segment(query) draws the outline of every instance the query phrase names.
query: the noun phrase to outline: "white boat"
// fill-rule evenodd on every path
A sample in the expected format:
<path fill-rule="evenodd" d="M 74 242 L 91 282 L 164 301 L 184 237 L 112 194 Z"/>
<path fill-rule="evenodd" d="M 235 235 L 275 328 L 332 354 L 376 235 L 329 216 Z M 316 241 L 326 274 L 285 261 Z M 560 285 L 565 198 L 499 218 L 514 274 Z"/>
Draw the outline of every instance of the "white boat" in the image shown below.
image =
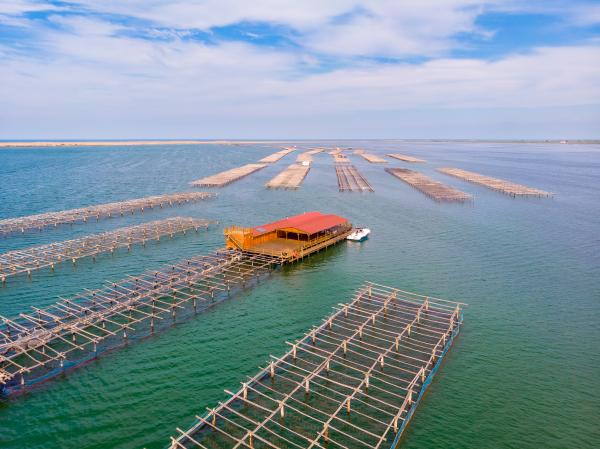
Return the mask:
<path fill-rule="evenodd" d="M 371 231 L 369 228 L 355 228 L 355 229 L 352 233 L 347 236 L 347 240 L 355 241 L 359 242 L 363 241 L 367 239 Z"/>

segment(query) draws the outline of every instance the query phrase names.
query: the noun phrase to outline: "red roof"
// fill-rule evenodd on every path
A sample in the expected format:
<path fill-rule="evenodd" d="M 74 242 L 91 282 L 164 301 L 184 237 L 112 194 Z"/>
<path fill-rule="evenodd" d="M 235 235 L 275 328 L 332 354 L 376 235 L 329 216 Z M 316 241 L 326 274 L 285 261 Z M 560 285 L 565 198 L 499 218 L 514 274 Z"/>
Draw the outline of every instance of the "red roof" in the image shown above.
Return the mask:
<path fill-rule="evenodd" d="M 348 222 L 346 218 L 331 214 L 323 214 L 317 211 L 309 212 L 253 228 L 253 235 L 256 236 L 279 229 L 286 228 L 294 228 L 306 233 L 311 234 L 317 233 Z"/>

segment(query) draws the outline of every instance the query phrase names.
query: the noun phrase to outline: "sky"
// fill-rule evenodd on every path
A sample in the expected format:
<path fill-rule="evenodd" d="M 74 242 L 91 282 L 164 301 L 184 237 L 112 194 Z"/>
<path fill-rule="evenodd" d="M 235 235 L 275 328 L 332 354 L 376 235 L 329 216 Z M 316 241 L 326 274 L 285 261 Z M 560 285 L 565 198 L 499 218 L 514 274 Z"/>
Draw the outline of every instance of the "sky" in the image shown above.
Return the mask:
<path fill-rule="evenodd" d="M 68 1 L 0 0 L 0 139 L 171 139 L 186 138 L 275 139 L 438 138 L 551 139 L 600 138 L 600 0 L 207 0 L 78 0 Z"/>

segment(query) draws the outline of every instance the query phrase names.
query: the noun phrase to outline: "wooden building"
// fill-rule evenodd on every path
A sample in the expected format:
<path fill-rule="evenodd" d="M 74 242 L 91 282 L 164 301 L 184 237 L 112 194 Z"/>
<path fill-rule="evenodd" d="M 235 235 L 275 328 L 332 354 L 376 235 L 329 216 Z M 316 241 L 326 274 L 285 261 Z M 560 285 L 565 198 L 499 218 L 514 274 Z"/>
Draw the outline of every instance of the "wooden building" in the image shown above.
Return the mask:
<path fill-rule="evenodd" d="M 227 248 L 253 253 L 276 256 L 290 262 L 304 257 L 314 252 L 332 245 L 346 238 L 352 230 L 352 225 L 348 220 L 340 216 L 313 211 L 302 214 L 252 228 L 247 228 L 236 226 L 226 228 L 224 232 Z"/>

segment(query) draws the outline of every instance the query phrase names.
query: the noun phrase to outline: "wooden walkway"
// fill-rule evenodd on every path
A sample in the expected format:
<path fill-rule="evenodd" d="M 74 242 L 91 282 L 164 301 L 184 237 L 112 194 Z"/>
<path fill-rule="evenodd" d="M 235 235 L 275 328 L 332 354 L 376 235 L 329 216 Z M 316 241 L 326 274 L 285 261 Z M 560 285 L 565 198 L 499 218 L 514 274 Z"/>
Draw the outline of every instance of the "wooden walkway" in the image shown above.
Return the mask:
<path fill-rule="evenodd" d="M 463 202 L 472 200 L 472 196 L 464 192 L 445 185 L 430 178 L 418 172 L 411 170 L 399 168 L 386 168 L 385 170 L 389 173 L 405 182 L 428 196 L 434 200 L 440 202 Z"/>
<path fill-rule="evenodd" d="M 342 192 L 373 192 L 374 190 L 368 182 L 356 168 L 354 165 L 344 163 L 340 164 L 336 163 L 335 167 L 337 178 L 339 191 Z"/>
<path fill-rule="evenodd" d="M 416 163 L 425 163 L 426 161 L 427 160 L 416 158 L 411 156 L 400 154 L 395 153 L 391 154 L 387 154 L 388 157 L 394 158 L 405 162 Z"/>
<path fill-rule="evenodd" d="M 284 147 L 284 149 L 265 157 L 260 160 L 259 159 L 259 163 L 263 163 L 267 164 L 274 163 L 278 161 L 285 156 L 290 153 L 296 150 L 295 148 L 289 147 Z"/>
<path fill-rule="evenodd" d="M 265 186 L 270 189 L 290 189 L 297 190 L 302 183 L 310 170 L 310 165 L 304 165 L 296 163 L 289 166 L 268 182 Z"/>
<path fill-rule="evenodd" d="M 175 217 L 118 229 L 112 231 L 87 236 L 72 240 L 11 251 L 0 255 L 0 279 L 3 285 L 8 277 L 26 273 L 29 277 L 36 270 L 47 268 L 54 270 L 55 265 L 70 260 L 74 265 L 77 260 L 86 257 L 92 257 L 95 262 L 96 255 L 105 252 L 112 253 L 119 248 L 126 248 L 130 250 L 132 245 L 140 243 L 145 246 L 146 242 L 167 235 L 172 236 L 180 232 L 185 234 L 188 230 L 197 230 L 217 222 L 201 219 Z"/>
<path fill-rule="evenodd" d="M 553 195 L 548 192 L 507 181 L 456 168 L 440 168 L 438 171 L 445 174 L 456 177 L 463 180 L 489 188 L 514 197 L 519 196 L 526 196 L 547 197 Z"/>
<path fill-rule="evenodd" d="M 191 185 L 195 187 L 223 187 L 229 184 L 253 173 L 266 167 L 269 164 L 261 163 L 256 163 L 252 164 L 249 164 L 221 172 L 217 174 L 200 179 L 192 182 Z"/>
<path fill-rule="evenodd" d="M 234 289 L 242 287 L 272 270 L 273 266 L 281 262 L 278 258 L 229 250 L 220 250 L 210 254 L 196 257 L 174 265 L 169 265 L 158 271 L 150 271 L 138 276 L 130 276 L 119 282 L 109 283 L 101 290 L 87 291 L 69 299 L 63 299 L 48 308 L 34 308 L 11 319 L 0 316 L 0 393 L 9 394 L 21 392 L 27 387 L 61 374 L 97 356 L 102 352 L 122 346 L 134 337 L 139 338 L 152 334 L 196 313 L 206 309 L 227 298 Z"/>
<path fill-rule="evenodd" d="M 294 343 L 288 343 L 290 350 L 280 358 L 272 357 L 255 376 L 243 380 L 238 392 L 224 391 L 230 398 L 196 414 L 197 422 L 187 430 L 177 429 L 177 436 L 171 438 L 171 449 L 218 449 L 233 448 L 310 449 L 314 448 L 375 449 L 395 447 L 460 328 L 462 321 L 462 304 L 423 296 L 389 287 L 368 283 L 358 290 L 350 302 L 337 306 L 332 314 Z"/>
<path fill-rule="evenodd" d="M 205 192 L 185 192 L 183 193 L 168 194 L 86 207 L 64 211 L 46 213 L 22 217 L 0 220 L 0 236 L 15 232 L 21 232 L 32 229 L 37 229 L 64 224 L 72 224 L 78 222 L 86 222 L 90 219 L 97 219 L 133 213 L 138 210 L 142 213 L 147 209 L 152 209 L 158 206 L 162 208 L 166 205 L 171 206 L 184 204 L 189 202 L 202 200 L 214 197 L 216 194 Z"/>

